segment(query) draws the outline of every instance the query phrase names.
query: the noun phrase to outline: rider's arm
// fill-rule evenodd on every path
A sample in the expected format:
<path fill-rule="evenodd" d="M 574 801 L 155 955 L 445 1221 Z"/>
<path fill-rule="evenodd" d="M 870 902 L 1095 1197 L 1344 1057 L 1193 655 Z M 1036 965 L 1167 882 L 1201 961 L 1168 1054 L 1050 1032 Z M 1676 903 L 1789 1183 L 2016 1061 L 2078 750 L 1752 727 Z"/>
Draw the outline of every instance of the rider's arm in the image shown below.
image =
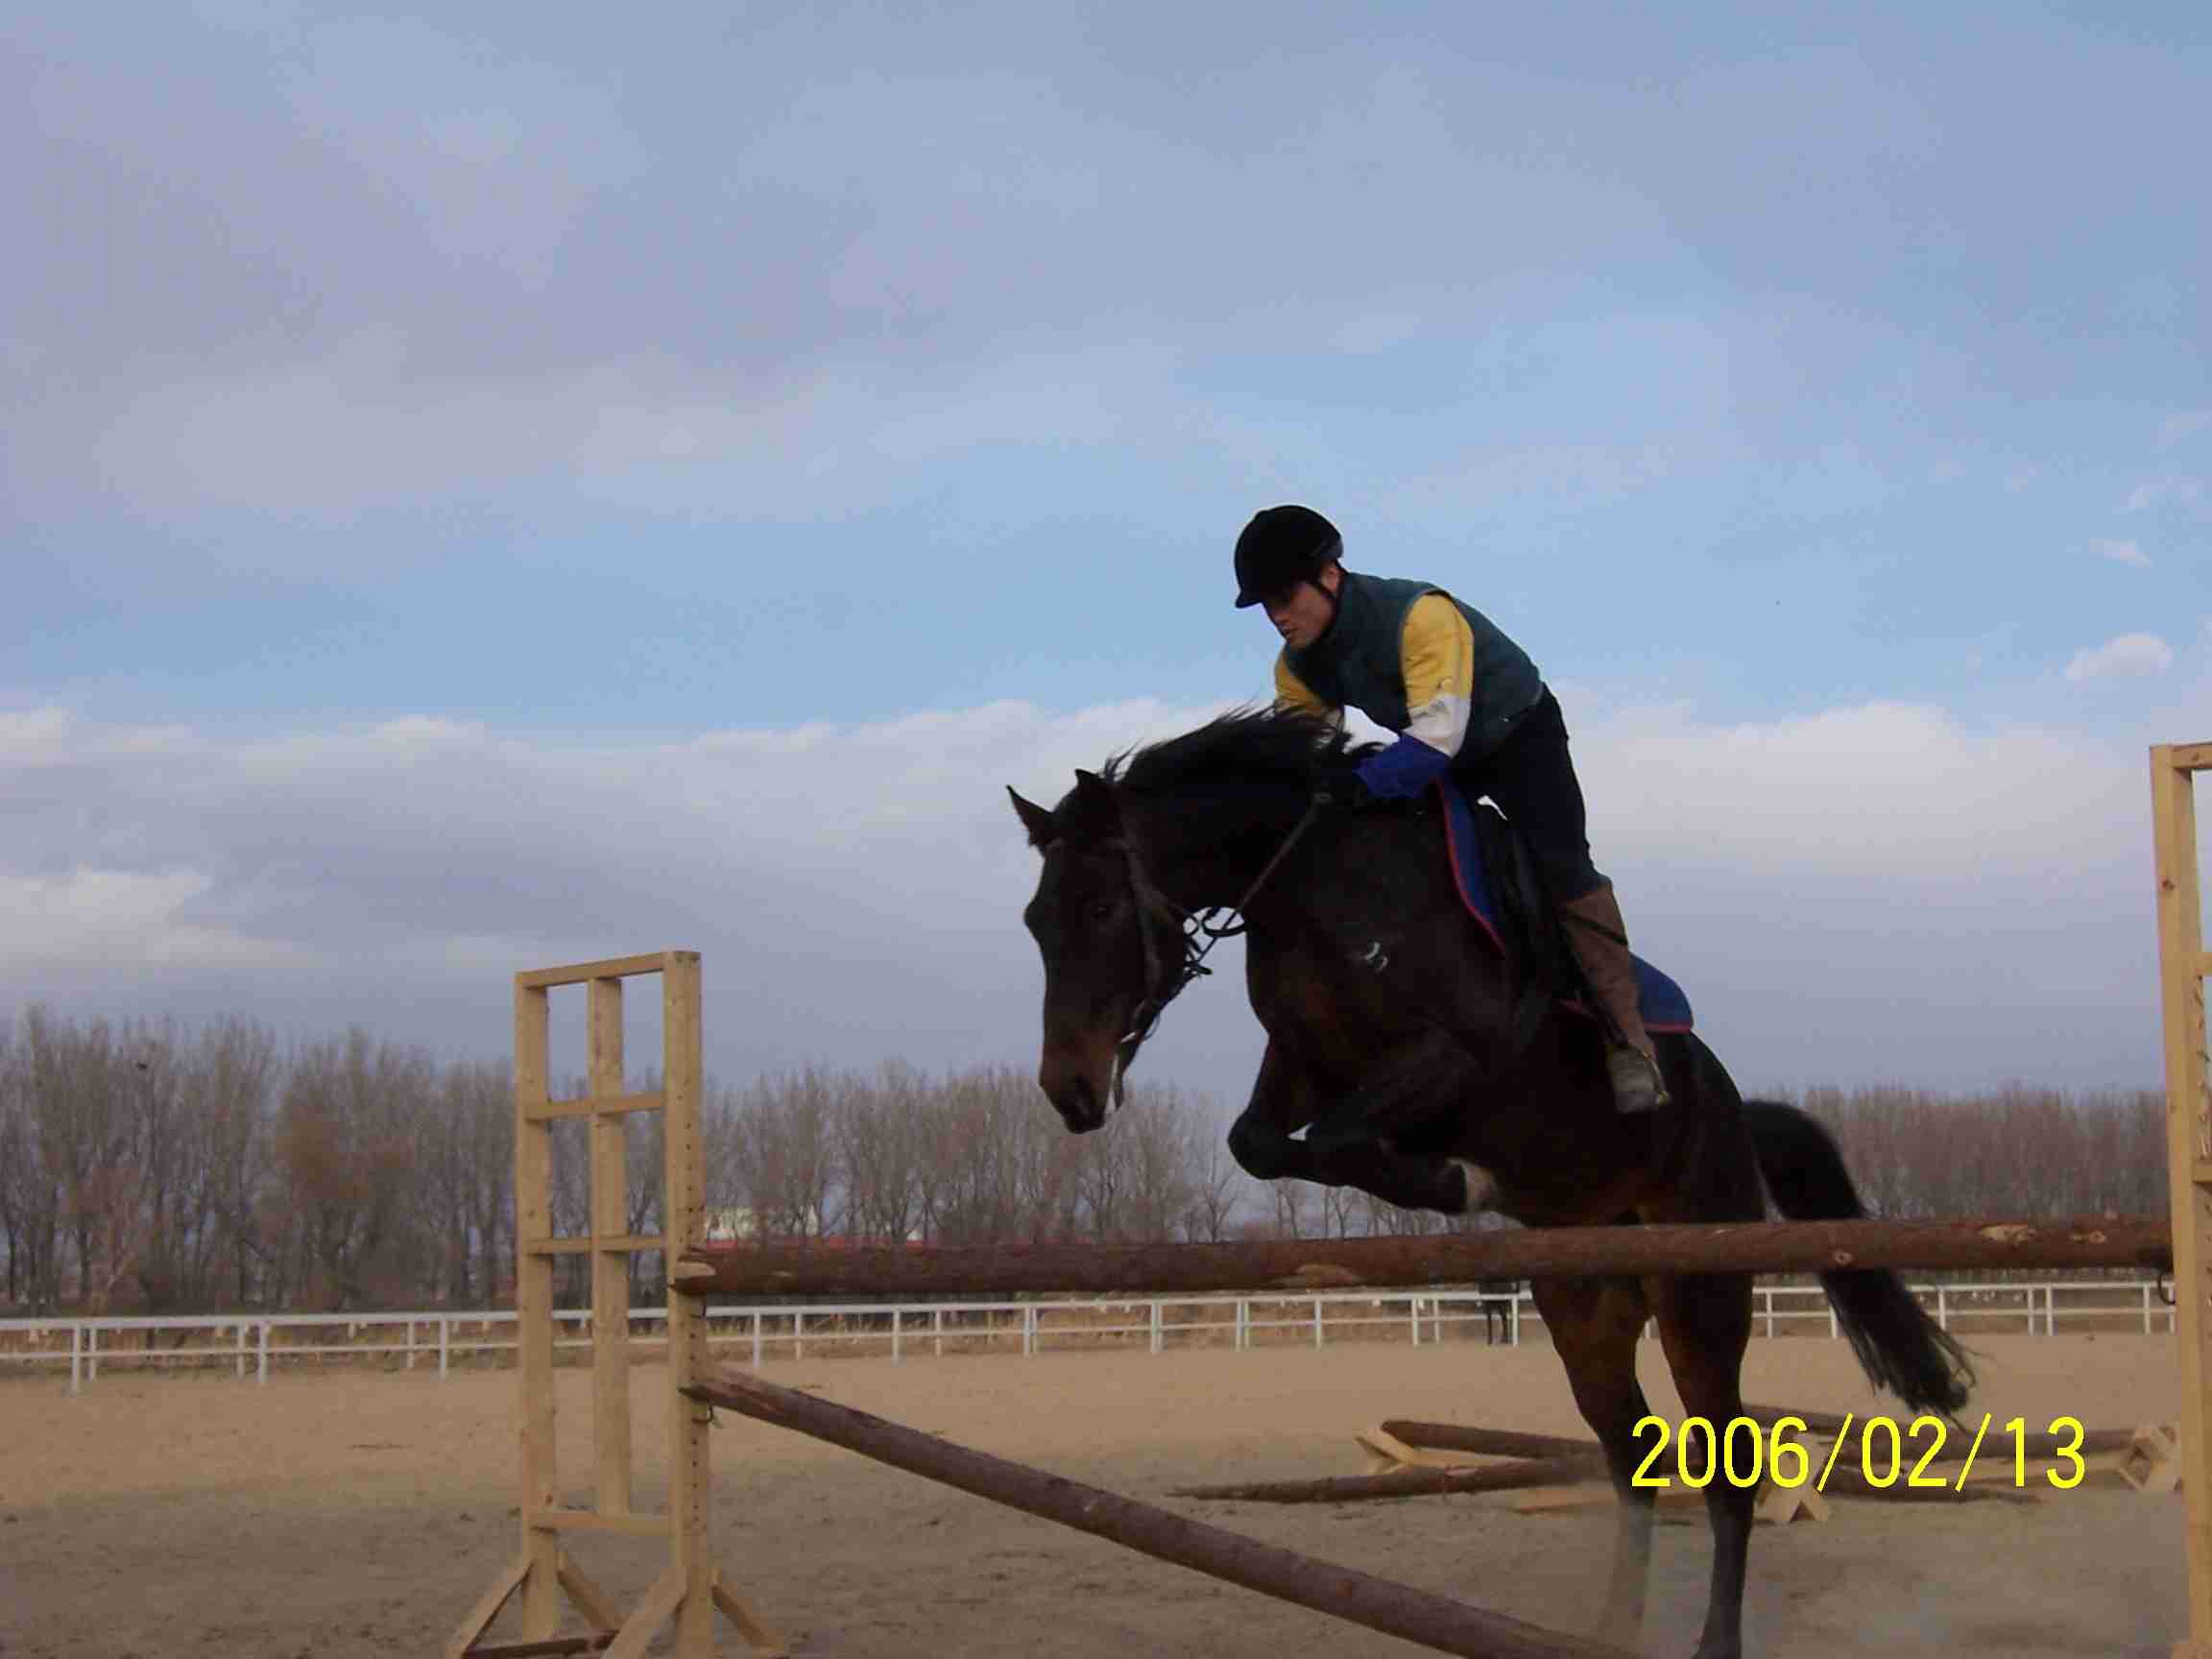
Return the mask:
<path fill-rule="evenodd" d="M 1359 776 L 1377 797 L 1407 797 L 1417 795 L 1446 771 L 1467 737 L 1474 698 L 1472 631 L 1456 606 L 1442 593 L 1428 593 L 1416 600 L 1407 612 L 1402 635 L 1402 669 L 1410 722 L 1395 742 L 1359 765 Z"/>
<path fill-rule="evenodd" d="M 1284 654 L 1279 653 L 1274 668 L 1275 708 L 1280 710 L 1308 713 L 1326 720 L 1334 728 L 1341 729 L 1344 719 L 1343 710 L 1325 703 L 1291 670 Z"/>

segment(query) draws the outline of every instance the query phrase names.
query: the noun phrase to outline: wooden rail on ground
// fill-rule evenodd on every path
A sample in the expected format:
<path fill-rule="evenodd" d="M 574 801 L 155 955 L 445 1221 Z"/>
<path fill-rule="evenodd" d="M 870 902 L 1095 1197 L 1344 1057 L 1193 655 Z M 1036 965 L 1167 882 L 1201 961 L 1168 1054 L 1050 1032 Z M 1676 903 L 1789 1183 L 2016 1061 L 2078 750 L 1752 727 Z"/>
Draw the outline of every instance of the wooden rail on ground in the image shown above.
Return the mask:
<path fill-rule="evenodd" d="M 1252 1502 L 1287 1504 L 1315 1503 L 1333 1504 L 1428 1496 L 1449 1496 L 1567 1485 L 1606 1479 L 1602 1451 L 1594 1445 L 1588 1455 L 1509 1459 L 1495 1464 L 1447 1468 L 1406 1467 L 1379 1473 L 1259 1481 L 1212 1483 L 1169 1488 L 1169 1496 L 1204 1501 Z"/>
<path fill-rule="evenodd" d="M 1620 1648 L 1550 1630 L 1269 1545 L 1118 1495 L 947 1442 L 941 1438 L 772 1383 L 733 1368 L 713 1367 L 686 1391 L 694 1399 L 834 1444 L 883 1463 L 1226 1581 L 1448 1653 L 1479 1659 L 1626 1659 Z"/>
<path fill-rule="evenodd" d="M 1720 1272 L 1823 1272 L 1845 1268 L 1964 1269 L 2130 1267 L 2163 1269 L 2171 1263 L 2170 1226 L 2154 1216 L 2066 1220 L 1775 1222 L 1531 1229 L 1447 1235 L 1180 1244 L 1054 1244 L 818 1251 L 800 1245 L 729 1245 L 687 1251 L 675 1270 L 679 1289 L 714 1296 L 1072 1293 L 1317 1290 L 1350 1287 L 1426 1287 L 1479 1279 Z"/>

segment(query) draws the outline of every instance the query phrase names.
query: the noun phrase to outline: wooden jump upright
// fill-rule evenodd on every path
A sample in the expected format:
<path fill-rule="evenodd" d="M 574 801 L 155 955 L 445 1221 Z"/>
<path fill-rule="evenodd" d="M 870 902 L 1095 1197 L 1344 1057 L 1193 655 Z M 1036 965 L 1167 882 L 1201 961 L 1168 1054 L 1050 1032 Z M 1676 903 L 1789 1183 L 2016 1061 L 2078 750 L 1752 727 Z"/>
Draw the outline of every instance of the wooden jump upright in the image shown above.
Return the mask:
<path fill-rule="evenodd" d="M 2204 950 L 2193 774 L 2212 769 L 2212 743 L 2154 746 L 2151 752 L 2173 1250 L 2181 1382 L 2181 1429 L 2190 1624 L 2189 1639 L 2176 1647 L 2176 1659 L 2212 1659 L 2212 1094 L 2208 1094 L 2204 981 L 2212 964 Z"/>
<path fill-rule="evenodd" d="M 696 951 L 667 952 L 518 973 L 515 975 L 516 1224 L 521 1479 L 521 1554 L 492 1585 L 445 1647 L 446 1659 L 520 1659 L 537 1655 L 603 1654 L 609 1659 L 637 1659 L 672 1619 L 679 1659 L 709 1659 L 715 1651 L 711 1618 L 718 1606 L 754 1648 L 781 1655 L 783 1644 L 718 1578 L 709 1544 L 709 1409 L 685 1394 L 706 1366 L 705 1313 L 697 1299 L 671 1291 L 667 1298 L 668 1507 L 663 1514 L 634 1509 L 629 1347 L 629 1260 L 637 1253 L 661 1251 L 667 1267 L 703 1239 L 701 1136 L 701 962 Z M 561 1504 L 555 1455 L 555 1260 L 583 1253 L 590 1260 L 595 1492 L 589 1509 Z M 667 1538 L 669 1564 L 626 1621 L 568 1553 L 564 1535 L 592 1531 Z M 663 979 L 662 1088 L 644 1094 L 624 1093 L 622 980 L 654 973 Z M 625 1120 L 629 1113 L 662 1112 L 665 1148 L 661 1234 L 628 1235 Z M 557 1238 L 551 1228 L 552 1124 L 567 1117 L 589 1119 L 589 1231 Z M 554 1101 L 549 1093 L 549 989 L 571 984 L 587 985 L 588 1095 Z M 518 1592 L 522 1629 L 514 1642 L 478 1645 L 484 1629 Z M 585 1635 L 557 1638 L 563 1591 L 592 1628 Z"/>

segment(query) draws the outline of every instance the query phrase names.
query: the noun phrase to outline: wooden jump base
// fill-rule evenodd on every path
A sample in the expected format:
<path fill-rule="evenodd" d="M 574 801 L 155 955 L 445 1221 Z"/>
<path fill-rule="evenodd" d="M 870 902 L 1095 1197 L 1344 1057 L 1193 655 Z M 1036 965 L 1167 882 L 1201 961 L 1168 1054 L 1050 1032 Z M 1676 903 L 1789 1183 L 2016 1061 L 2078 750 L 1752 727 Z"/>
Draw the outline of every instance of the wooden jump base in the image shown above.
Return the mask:
<path fill-rule="evenodd" d="M 1622 1649 L 1550 1630 L 1269 1545 L 1109 1492 L 959 1446 L 878 1417 L 779 1386 L 733 1368 L 712 1367 L 686 1391 L 691 1398 L 836 1445 L 934 1481 L 1109 1540 L 1125 1548 L 1443 1652 L 1481 1659 L 1625 1659 Z"/>
<path fill-rule="evenodd" d="M 686 1252 L 676 1269 L 678 1288 L 691 1294 L 737 1297 L 1142 1292 L 1146 1294 L 1276 1289 L 1292 1292 L 1355 1287 L 1427 1287 L 1479 1279 L 1738 1272 L 1824 1272 L 1843 1268 L 1962 1269 L 2129 1267 L 2164 1269 L 2171 1263 L 2171 1230 L 2162 1218 L 2080 1218 L 2072 1220 L 1756 1222 L 1719 1224 L 1541 1228 L 1470 1234 L 1178 1244 L 1046 1244 L 819 1252 L 801 1245 L 721 1245 Z"/>

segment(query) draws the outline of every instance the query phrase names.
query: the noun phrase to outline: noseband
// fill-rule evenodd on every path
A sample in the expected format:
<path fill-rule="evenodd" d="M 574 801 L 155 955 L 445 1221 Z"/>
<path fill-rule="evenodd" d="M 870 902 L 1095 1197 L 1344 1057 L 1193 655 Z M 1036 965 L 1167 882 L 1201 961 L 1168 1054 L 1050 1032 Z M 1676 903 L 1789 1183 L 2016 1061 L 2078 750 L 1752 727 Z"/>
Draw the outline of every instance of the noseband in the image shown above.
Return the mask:
<path fill-rule="evenodd" d="M 1133 1014 L 1131 1027 L 1118 1043 L 1111 1093 L 1116 1108 L 1122 1103 L 1125 1076 L 1140 1048 L 1152 1033 L 1166 1006 L 1196 978 L 1212 974 L 1204 960 L 1217 942 L 1247 931 L 1242 913 L 1313 822 L 1323 804 L 1316 798 L 1235 904 L 1188 908 L 1167 898 L 1149 877 L 1135 837 L 1124 820 L 1121 833 L 1113 843 L 1122 852 L 1137 910 L 1144 954 L 1146 994 Z M 1153 933 L 1156 917 L 1177 928 L 1182 959 L 1171 968 L 1165 965 Z M 1214 919 L 1225 910 L 1230 920 L 1217 924 Z"/>

